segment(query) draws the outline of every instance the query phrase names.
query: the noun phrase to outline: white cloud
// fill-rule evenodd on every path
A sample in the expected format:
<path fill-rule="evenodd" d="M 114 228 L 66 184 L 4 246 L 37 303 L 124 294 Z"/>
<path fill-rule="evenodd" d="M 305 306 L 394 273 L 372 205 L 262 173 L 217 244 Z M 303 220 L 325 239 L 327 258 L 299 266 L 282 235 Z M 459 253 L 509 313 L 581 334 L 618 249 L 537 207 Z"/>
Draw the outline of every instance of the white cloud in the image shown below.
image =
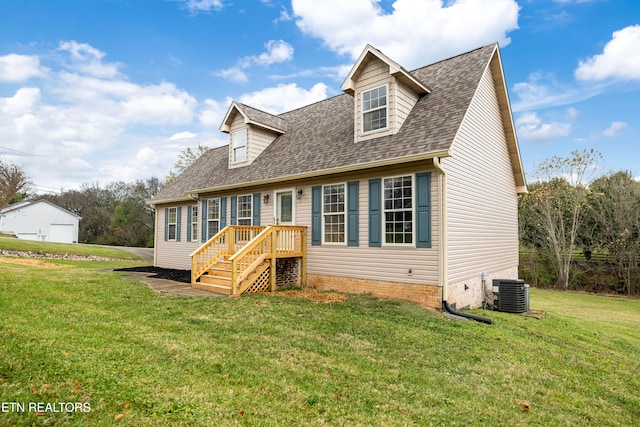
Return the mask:
<path fill-rule="evenodd" d="M 147 124 L 172 124 L 177 125 L 190 123 L 194 116 L 194 111 L 197 105 L 197 101 L 189 94 L 176 88 L 174 84 L 168 83 L 161 83 L 163 84 L 139 88 L 135 96 L 125 100 L 120 103 L 122 118 L 132 122 Z"/>
<path fill-rule="evenodd" d="M 169 145 L 166 136 L 158 135 L 157 125 L 162 125 L 161 134 L 188 137 L 186 126 L 193 125 L 199 111 L 197 99 L 169 82 L 143 85 L 130 82 L 127 76 L 120 72 L 121 65 L 105 61 L 106 54 L 89 45 L 70 41 L 60 43 L 56 55 L 34 56 L 7 55 L 0 58 L 4 82 L 15 83 L 36 76 L 41 80 L 20 87 L 7 97 L 0 97 L 0 141 L 7 141 L 12 150 L 6 158 L 21 165 L 36 184 L 69 188 L 93 181 L 104 183 L 116 180 L 126 180 L 149 176 L 164 176 L 175 160 L 177 153 Z M 53 68 L 44 68 L 40 64 L 44 57 L 53 64 Z M 2 67 L 17 65 L 21 72 L 11 68 L 9 74 Z M 173 124 L 183 129 L 172 129 Z"/>
<path fill-rule="evenodd" d="M 535 109 L 572 104 L 590 98 L 603 92 L 608 83 L 597 82 L 587 85 L 579 86 L 574 83 L 566 83 L 558 81 L 555 74 L 537 71 L 530 74 L 526 81 L 514 84 L 512 89 L 516 97 L 512 105 L 513 112 L 521 112 Z"/>
<path fill-rule="evenodd" d="M 172 135 L 169 139 L 169 141 L 175 141 L 187 139 L 192 139 L 198 136 L 198 135 L 192 132 L 186 131 L 182 131 L 184 132 L 179 132 Z"/>
<path fill-rule="evenodd" d="M 213 10 L 220 10 L 225 6 L 221 0 L 178 0 L 183 3 L 185 8 L 194 14 L 201 13 L 207 13 Z"/>
<path fill-rule="evenodd" d="M 612 137 L 618 134 L 619 131 L 625 128 L 628 124 L 625 122 L 616 121 L 611 123 L 611 125 L 607 129 L 603 131 L 603 135 L 607 137 Z"/>
<path fill-rule="evenodd" d="M 248 82 L 248 77 L 246 73 L 239 67 L 235 66 L 230 68 L 216 71 L 214 73 L 215 76 L 221 77 L 233 82 L 240 83 L 244 83 Z"/>
<path fill-rule="evenodd" d="M 41 98 L 40 88 L 26 87 L 18 90 L 13 97 L 7 98 L 0 98 L 0 111 L 5 114 L 14 116 L 18 116 L 32 112 L 40 104 Z"/>
<path fill-rule="evenodd" d="M 297 78 L 324 77 L 330 78 L 339 82 L 342 83 L 350 71 L 353 66 L 353 63 L 346 64 L 335 66 L 323 66 L 311 69 L 308 69 L 285 75 L 270 75 L 269 78 L 276 80 Z"/>
<path fill-rule="evenodd" d="M 218 129 L 232 101 L 229 97 L 224 102 L 220 102 L 210 99 L 206 99 L 204 102 L 204 107 L 200 110 L 199 119 L 200 123 L 204 126 L 210 128 Z"/>
<path fill-rule="evenodd" d="M 294 48 L 288 43 L 282 40 L 270 40 L 265 45 L 266 51 L 259 55 L 255 56 L 248 56 L 240 60 L 241 68 L 247 68 L 254 65 L 260 65 L 265 66 L 276 63 L 280 63 L 289 61 L 293 58 Z"/>
<path fill-rule="evenodd" d="M 283 5 L 280 14 L 280 15 L 275 21 L 274 19 L 274 23 L 283 22 L 288 22 L 293 20 L 294 19 L 286 8 Z"/>
<path fill-rule="evenodd" d="M 301 107 L 327 98 L 327 86 L 322 83 L 316 83 L 309 91 L 299 87 L 294 83 L 290 84 L 284 84 L 243 95 L 239 98 L 240 102 L 245 103 L 259 109 L 275 114 Z"/>
<path fill-rule="evenodd" d="M 580 62 L 578 67 L 575 71 L 575 77 L 579 80 L 602 80 L 606 79 L 635 80 L 640 80 L 640 25 L 629 26 L 613 33 L 612 38 L 605 46 L 602 54 L 595 55 Z"/>
<path fill-rule="evenodd" d="M 452 0 L 445 3 L 441 0 L 397 0 L 392 4 L 393 13 L 386 13 L 375 0 L 325 0 L 321 2 L 316 0 L 292 0 L 292 7 L 297 25 L 302 32 L 321 39 L 332 50 L 356 59 L 367 43 L 379 48 L 387 55 L 407 68 L 422 66 L 479 46 L 497 41 L 504 46 L 510 43 L 507 33 L 518 28 L 519 6 L 515 0 Z"/>
<path fill-rule="evenodd" d="M 109 79 L 118 77 L 120 73 L 119 70 L 121 64 L 117 63 L 107 63 L 101 62 L 105 54 L 99 50 L 87 44 L 79 43 L 75 41 L 66 41 L 60 43 L 59 50 L 70 53 L 71 60 L 70 68 L 76 72 L 99 78 Z"/>
<path fill-rule="evenodd" d="M 7 82 L 12 83 L 25 81 L 33 77 L 41 77 L 46 73 L 46 69 L 41 68 L 38 57 L 32 56 L 13 54 L 9 54 L 4 56 L 0 56 L 0 82 Z"/>
<path fill-rule="evenodd" d="M 571 123 L 565 122 L 559 122 L 555 121 L 547 123 L 543 123 L 542 119 L 534 112 L 528 112 L 520 115 L 516 121 L 517 132 L 520 138 L 534 142 L 543 142 L 561 138 L 569 135 L 571 131 Z M 578 113 L 574 110 L 568 110 L 568 116 L 573 119 Z"/>
<path fill-rule="evenodd" d="M 248 77 L 244 70 L 256 66 L 267 66 L 273 64 L 286 62 L 293 59 L 294 49 L 290 44 L 282 40 L 270 40 L 265 45 L 266 51 L 258 55 L 246 56 L 238 60 L 237 64 L 232 67 L 214 72 L 214 75 L 225 78 L 228 80 L 239 83 L 247 83 Z"/>

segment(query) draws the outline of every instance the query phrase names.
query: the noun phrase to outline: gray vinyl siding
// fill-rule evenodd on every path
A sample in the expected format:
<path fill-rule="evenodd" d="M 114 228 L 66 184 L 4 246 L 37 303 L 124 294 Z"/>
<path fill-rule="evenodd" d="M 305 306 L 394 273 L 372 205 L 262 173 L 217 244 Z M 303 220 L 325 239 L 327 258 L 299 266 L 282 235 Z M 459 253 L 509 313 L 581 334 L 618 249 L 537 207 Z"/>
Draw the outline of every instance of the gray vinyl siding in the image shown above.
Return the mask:
<path fill-rule="evenodd" d="M 388 135 L 393 133 L 392 125 L 395 121 L 394 117 L 393 96 L 391 96 L 393 79 L 389 73 L 389 66 L 380 60 L 376 59 L 370 61 L 364 68 L 357 82 L 355 90 L 354 100 L 356 108 L 354 110 L 355 118 L 354 116 L 355 128 L 354 133 L 357 142 L 379 137 L 383 135 Z M 381 86 L 386 84 L 388 85 L 387 100 L 388 104 L 386 109 L 388 114 L 387 119 L 388 129 L 374 131 L 363 134 L 362 113 L 362 92 L 368 90 Z"/>
<path fill-rule="evenodd" d="M 418 100 L 419 97 L 409 88 L 405 85 L 399 82 L 394 83 L 395 91 L 395 95 L 394 99 L 395 105 L 394 122 L 393 124 L 394 132 L 398 131 L 413 108 Z"/>
<path fill-rule="evenodd" d="M 369 179 L 387 177 L 426 171 L 432 171 L 431 192 L 433 205 L 438 202 L 437 171 L 424 168 L 420 170 L 405 168 L 372 173 L 364 175 L 343 177 L 312 182 L 305 186 L 304 195 L 297 205 L 298 218 L 297 225 L 307 226 L 307 249 L 308 253 L 307 274 L 317 275 L 419 284 L 438 285 L 438 254 L 439 249 L 438 234 L 439 220 L 437 216 L 438 209 L 432 209 L 432 232 L 433 240 L 431 248 L 421 248 L 384 245 L 380 247 L 368 247 L 368 209 Z M 311 245 L 311 186 L 317 185 L 359 181 L 359 247 L 335 244 Z M 407 274 L 408 268 L 412 268 L 412 275 Z"/>
<path fill-rule="evenodd" d="M 156 213 L 157 218 L 156 222 L 157 226 L 155 232 L 156 258 L 155 265 L 159 267 L 165 268 L 189 270 L 191 267 L 191 260 L 189 255 L 201 245 L 200 239 L 196 242 L 187 242 L 188 206 L 193 205 L 193 202 L 184 204 L 162 205 L 157 206 Z M 177 207 L 182 206 L 180 221 L 181 225 L 180 230 L 180 237 L 179 241 L 164 241 L 165 208 Z"/>
<path fill-rule="evenodd" d="M 439 222 L 437 205 L 439 201 L 437 172 L 425 166 L 426 162 L 422 162 L 422 166 L 397 167 L 369 173 L 349 174 L 321 179 L 309 180 L 234 192 L 211 195 L 202 195 L 203 198 L 216 197 L 227 197 L 227 223 L 230 224 L 231 195 L 260 193 L 260 217 L 261 225 L 274 225 L 275 190 L 294 190 L 296 225 L 307 226 L 307 273 L 316 275 L 434 285 L 438 285 Z M 419 172 L 431 172 L 432 234 L 432 248 L 421 248 L 396 246 L 368 247 L 368 206 L 369 178 L 382 178 L 409 174 L 414 175 Z M 347 244 L 326 244 L 319 246 L 311 246 L 311 214 L 312 186 L 320 185 L 353 182 L 358 181 L 359 220 L 358 225 L 359 246 L 347 246 Z M 179 205 L 157 205 L 156 254 L 156 265 L 163 268 L 191 269 L 189 255 L 199 247 L 201 242 L 186 242 L 187 203 L 182 210 L 181 241 L 164 241 L 164 216 L 165 208 Z M 268 206 L 264 204 L 264 194 L 270 195 Z M 302 189 L 302 196 L 298 199 L 296 195 L 296 188 Z M 412 276 L 407 274 L 408 268 L 412 268 Z"/>
<path fill-rule="evenodd" d="M 248 152 L 248 156 L 250 163 L 254 160 L 263 152 L 266 147 L 274 141 L 277 135 L 274 133 L 254 126 L 250 126 L 249 132 L 250 138 L 250 144 Z"/>
<path fill-rule="evenodd" d="M 276 139 L 277 135 L 273 132 L 255 126 L 249 125 L 244 122 L 244 117 L 240 114 L 236 114 L 230 126 L 229 137 L 229 168 L 234 168 L 248 166 Z M 246 142 L 246 161 L 235 163 L 233 161 L 233 150 L 232 137 L 233 133 L 243 129 L 247 129 Z"/>
<path fill-rule="evenodd" d="M 453 283 L 478 277 L 481 273 L 502 270 L 518 265 L 518 228 L 516 187 L 496 93 L 490 70 L 487 68 L 452 146 L 452 157 L 443 159 L 443 165 L 448 174 L 447 188 L 448 206 L 448 282 Z"/>
<path fill-rule="evenodd" d="M 354 119 L 355 127 L 356 142 L 364 141 L 386 135 L 395 134 L 401 127 L 403 123 L 415 105 L 419 97 L 413 91 L 390 75 L 389 66 L 380 60 L 375 59 L 370 61 L 364 68 L 356 84 L 354 99 L 356 107 L 354 110 L 355 115 Z M 362 92 L 387 84 L 388 89 L 387 96 L 387 121 L 388 129 L 370 132 L 363 134 L 362 127 Z"/>

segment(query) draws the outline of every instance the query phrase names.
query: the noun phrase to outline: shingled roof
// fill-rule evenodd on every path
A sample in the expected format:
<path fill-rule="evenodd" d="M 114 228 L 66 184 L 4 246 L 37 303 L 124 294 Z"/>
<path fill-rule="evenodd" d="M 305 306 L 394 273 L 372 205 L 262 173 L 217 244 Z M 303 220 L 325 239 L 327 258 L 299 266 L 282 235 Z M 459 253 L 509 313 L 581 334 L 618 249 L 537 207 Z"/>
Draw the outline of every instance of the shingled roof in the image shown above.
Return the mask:
<path fill-rule="evenodd" d="M 232 169 L 228 168 L 228 145 L 209 150 L 159 193 L 152 204 L 188 199 L 188 194 L 202 193 L 307 177 L 396 163 L 420 157 L 446 156 L 460 126 L 482 76 L 497 49 L 497 44 L 492 44 L 412 71 L 411 75 L 428 86 L 431 92 L 421 97 L 397 133 L 358 143 L 354 143 L 354 104 L 352 95 L 343 94 L 276 116 L 239 104 L 246 114 L 256 114 L 260 121 L 279 119 L 287 131 L 274 140 L 249 166 Z"/>

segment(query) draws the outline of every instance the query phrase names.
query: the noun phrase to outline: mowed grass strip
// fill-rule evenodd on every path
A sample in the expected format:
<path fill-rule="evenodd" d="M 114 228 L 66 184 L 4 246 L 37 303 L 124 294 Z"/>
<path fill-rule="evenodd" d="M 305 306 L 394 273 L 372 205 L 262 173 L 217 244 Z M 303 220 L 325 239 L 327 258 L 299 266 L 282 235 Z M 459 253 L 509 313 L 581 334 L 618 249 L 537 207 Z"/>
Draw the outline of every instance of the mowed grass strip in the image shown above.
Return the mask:
<path fill-rule="evenodd" d="M 90 404 L 90 412 L 51 413 L 0 412 L 0 425 L 113 425 L 115 418 L 119 425 L 291 426 L 566 425 L 632 426 L 640 424 L 640 341 L 637 331 L 640 320 L 640 300 L 531 290 L 532 308 L 548 311 L 545 318 L 537 319 L 503 313 L 477 311 L 494 319 L 493 325 L 453 320 L 410 304 L 349 295 L 344 301 L 326 305 L 301 298 L 261 295 L 232 298 L 192 298 L 158 294 L 139 282 L 124 280 L 120 274 L 98 270 L 95 263 L 69 262 L 72 268 L 51 269 L 0 262 L 0 402 L 78 402 Z M 108 263 L 112 267 L 128 263 Z"/>
<path fill-rule="evenodd" d="M 95 245 L 56 243 L 34 241 L 0 236 L 0 249 L 15 251 L 30 251 L 36 253 L 41 252 L 53 254 L 86 255 L 92 255 L 100 257 L 129 260 L 139 260 L 140 258 L 134 254 L 126 251 L 114 248 Z"/>

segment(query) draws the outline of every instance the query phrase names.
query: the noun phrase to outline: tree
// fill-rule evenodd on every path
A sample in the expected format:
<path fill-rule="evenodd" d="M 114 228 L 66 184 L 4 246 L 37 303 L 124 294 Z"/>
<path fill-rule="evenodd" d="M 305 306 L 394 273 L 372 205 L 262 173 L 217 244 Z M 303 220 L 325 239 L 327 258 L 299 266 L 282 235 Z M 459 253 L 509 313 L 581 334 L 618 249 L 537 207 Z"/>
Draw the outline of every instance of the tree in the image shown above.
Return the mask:
<path fill-rule="evenodd" d="M 552 265 L 556 275 L 556 283 L 565 289 L 569 288 L 571 268 L 574 251 L 578 242 L 578 232 L 583 220 L 583 212 L 588 196 L 588 185 L 601 157 L 600 153 L 593 150 L 572 151 L 572 157 L 562 158 L 555 156 L 541 163 L 537 173 L 540 184 L 522 198 L 520 206 L 523 211 L 520 218 L 526 218 L 528 222 L 526 227 L 521 226 L 521 231 L 525 232 L 524 241 L 535 247 L 538 252 Z"/>
<path fill-rule="evenodd" d="M 633 290 L 640 291 L 638 275 L 639 271 L 638 261 L 640 257 L 640 183 L 634 180 L 629 172 L 618 172 L 595 180 L 590 187 L 587 234 L 591 239 L 594 246 L 608 252 L 608 259 L 622 286 L 622 291 L 631 294 Z"/>
<path fill-rule="evenodd" d="M 178 157 L 174 165 L 174 169 L 170 171 L 168 176 L 166 179 L 166 184 L 168 184 L 175 180 L 177 176 L 183 172 L 200 157 L 211 148 L 199 144 L 195 150 L 193 150 L 189 147 L 179 153 Z"/>
<path fill-rule="evenodd" d="M 18 166 L 10 162 L 4 161 L 0 158 L 0 209 L 5 207 L 7 205 L 20 201 L 27 197 L 31 189 L 32 183 L 25 171 Z"/>
<path fill-rule="evenodd" d="M 96 183 L 83 185 L 79 190 L 71 190 L 58 195 L 41 196 L 64 208 L 81 216 L 79 235 L 79 242 L 90 243 L 129 246 L 152 246 L 155 217 L 155 211 L 146 203 L 162 189 L 162 183 L 158 178 L 153 177 L 146 180 L 139 180 L 133 183 L 121 182 L 114 182 L 103 188 Z"/>

